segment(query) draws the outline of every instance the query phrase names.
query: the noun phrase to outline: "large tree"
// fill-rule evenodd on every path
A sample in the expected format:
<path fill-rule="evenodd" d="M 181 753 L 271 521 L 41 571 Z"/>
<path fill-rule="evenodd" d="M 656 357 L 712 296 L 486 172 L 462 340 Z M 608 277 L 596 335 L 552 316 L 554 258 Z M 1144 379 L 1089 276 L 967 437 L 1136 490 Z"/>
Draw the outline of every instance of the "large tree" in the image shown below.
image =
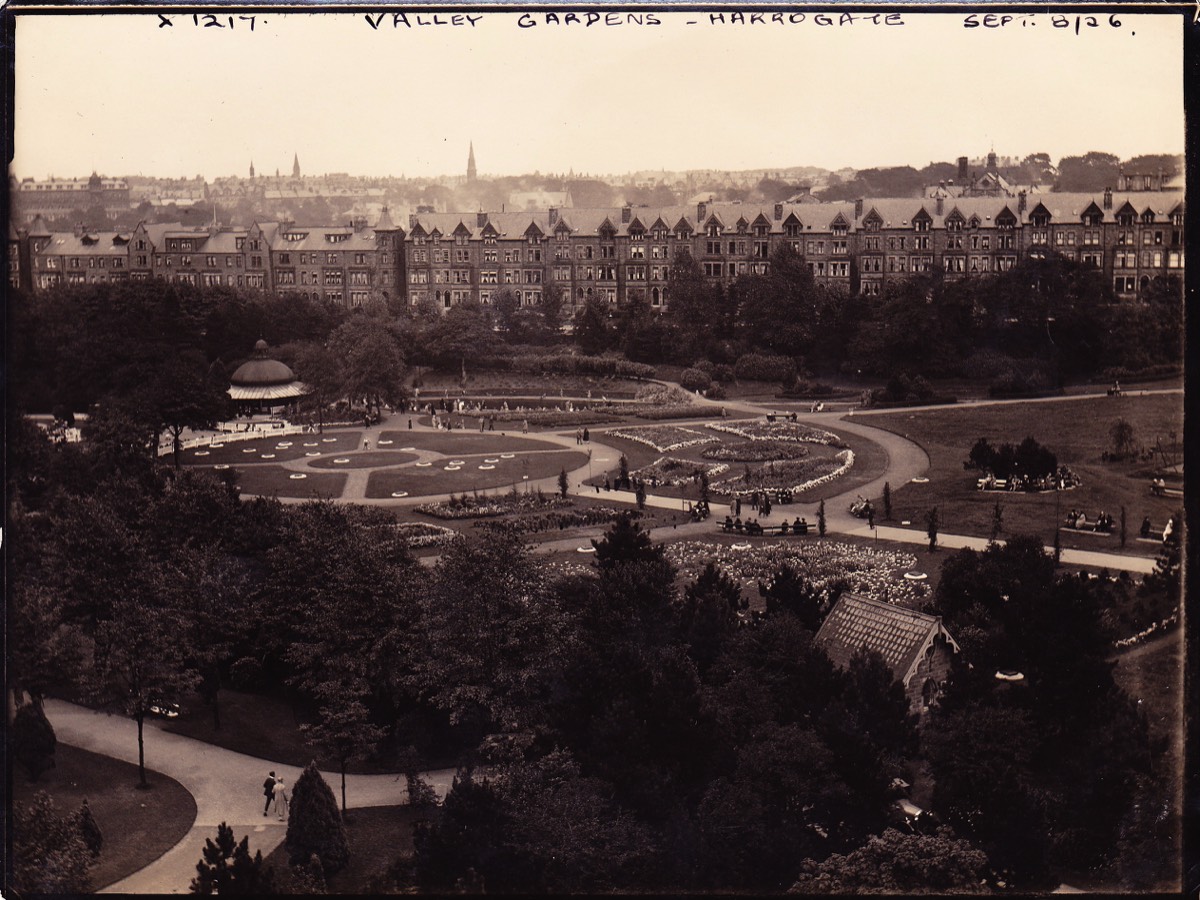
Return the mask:
<path fill-rule="evenodd" d="M 950 828 L 941 828 L 934 834 L 907 834 L 889 827 L 882 834 L 871 837 L 862 847 L 845 854 L 835 854 L 820 862 L 808 858 L 802 865 L 799 878 L 788 891 L 793 894 L 865 894 L 986 893 L 991 891 L 984 882 L 989 873 L 987 856 L 968 841 L 956 837 Z"/>
<path fill-rule="evenodd" d="M 332 334 L 329 344 L 330 349 L 340 360 L 341 392 L 355 401 L 362 401 L 381 418 L 383 405 L 398 406 L 407 396 L 405 384 L 406 367 L 397 338 L 384 315 L 363 313 L 349 319 Z"/>

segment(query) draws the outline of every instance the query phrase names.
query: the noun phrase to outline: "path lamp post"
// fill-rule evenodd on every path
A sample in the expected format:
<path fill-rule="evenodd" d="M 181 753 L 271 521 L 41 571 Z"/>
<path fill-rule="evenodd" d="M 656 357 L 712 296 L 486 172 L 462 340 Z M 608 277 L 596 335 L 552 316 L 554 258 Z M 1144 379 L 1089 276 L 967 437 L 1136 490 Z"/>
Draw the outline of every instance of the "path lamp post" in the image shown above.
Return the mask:
<path fill-rule="evenodd" d="M 591 462 L 592 464 L 592 450 L 588 448 L 587 452 L 588 464 L 588 479 L 590 483 L 592 476 Z"/>

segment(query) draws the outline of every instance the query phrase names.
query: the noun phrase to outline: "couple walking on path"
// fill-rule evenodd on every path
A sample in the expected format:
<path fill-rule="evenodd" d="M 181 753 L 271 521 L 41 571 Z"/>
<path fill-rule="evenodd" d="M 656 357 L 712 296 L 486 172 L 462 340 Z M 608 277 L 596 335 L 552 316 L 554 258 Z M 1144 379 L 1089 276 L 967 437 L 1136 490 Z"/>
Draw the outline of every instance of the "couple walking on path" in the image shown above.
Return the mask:
<path fill-rule="evenodd" d="M 279 822 L 286 819 L 290 797 L 284 779 L 276 776 L 275 772 L 271 771 L 263 785 L 264 794 L 266 799 L 263 813 L 264 817 L 269 814 L 270 806 L 274 803 Z"/>

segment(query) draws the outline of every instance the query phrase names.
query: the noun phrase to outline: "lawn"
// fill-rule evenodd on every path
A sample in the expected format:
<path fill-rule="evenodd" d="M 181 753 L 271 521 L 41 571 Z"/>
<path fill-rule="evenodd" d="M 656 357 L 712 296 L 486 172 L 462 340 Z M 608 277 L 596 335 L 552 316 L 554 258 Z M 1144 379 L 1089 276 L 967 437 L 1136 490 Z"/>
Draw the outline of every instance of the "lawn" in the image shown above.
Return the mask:
<path fill-rule="evenodd" d="M 348 809 L 344 823 L 350 853 L 349 862 L 345 869 L 328 878 L 327 887 L 329 894 L 372 894 L 393 893 L 398 881 L 403 885 L 408 882 L 407 863 L 413 855 L 413 825 L 424 817 L 424 813 L 407 805 Z M 265 863 L 279 870 L 288 868 L 288 854 L 282 843 L 265 858 Z"/>
<path fill-rule="evenodd" d="M 1112 535 L 1061 531 L 1063 547 L 1154 556 L 1159 544 L 1136 540 L 1142 517 L 1148 516 L 1159 535 L 1168 517 L 1183 503 L 1178 499 L 1153 497 L 1148 487 L 1154 463 L 1106 463 L 1100 456 L 1111 447 L 1110 429 L 1120 417 L 1132 424 L 1136 440 L 1150 447 L 1160 435 L 1166 444 L 1170 431 L 1182 435 L 1182 397 L 1176 394 L 1005 404 L 871 415 L 862 421 L 903 435 L 920 444 L 930 457 L 929 484 L 892 485 L 893 520 L 924 522 L 926 511 L 936 504 L 944 531 L 990 537 L 995 503 L 1001 503 L 1004 534 L 1033 533 L 1052 543 L 1056 523 L 1072 508 L 1083 510 L 1092 521 L 1101 510 L 1119 520 L 1120 508 L 1125 506 L 1128 525 L 1127 546 L 1121 550 L 1117 524 Z M 1018 443 L 1027 436 L 1033 436 L 1083 479 L 1081 486 L 1058 494 L 1052 492 L 1038 494 L 975 491 L 977 472 L 964 470 L 963 463 L 977 438 L 986 437 L 990 443 Z M 880 498 L 875 498 L 877 510 L 882 508 Z"/>
<path fill-rule="evenodd" d="M 352 469 L 367 468 L 408 463 L 420 458 L 415 454 L 388 449 L 386 450 L 360 451 L 344 456 L 327 455 L 312 461 L 308 467 L 315 469 Z M 347 460 L 341 463 L 336 460 Z"/>
<path fill-rule="evenodd" d="M 380 436 L 380 441 L 390 440 L 397 449 L 409 447 L 449 454 L 470 454 L 529 451 L 550 449 L 558 445 L 532 438 L 518 436 L 499 431 L 479 433 L 476 426 L 476 430 L 442 431 L 429 432 L 423 431 L 385 431 Z"/>
<path fill-rule="evenodd" d="M 124 878 L 151 863 L 186 836 L 196 818 L 196 805 L 191 795 L 176 780 L 147 769 L 148 790 L 138 789 L 138 771 L 135 765 L 60 743 L 55 754 L 56 767 L 43 774 L 37 784 L 31 784 L 21 771 L 13 771 L 12 798 L 16 802 L 28 801 L 37 790 L 44 790 L 53 798 L 59 815 L 75 812 L 86 798 L 104 839 L 101 853 L 91 871 L 92 887 L 98 890 Z"/>
<path fill-rule="evenodd" d="M 181 462 L 186 465 L 239 464 L 261 461 L 264 454 L 274 457 L 268 462 L 276 463 L 305 458 L 306 454 L 313 453 L 327 454 L 348 452 L 361 446 L 361 430 L 332 432 L 328 431 L 324 434 L 294 434 L 283 436 L 271 436 L 253 440 L 223 441 L 217 437 L 216 442 L 223 445 L 218 447 L 208 446 L 181 451 Z M 284 443 L 291 445 L 287 447 L 279 447 Z"/>
<path fill-rule="evenodd" d="M 526 474 L 530 481 L 555 476 L 563 469 L 570 471 L 587 463 L 585 453 L 573 450 L 552 450 L 552 451 L 515 454 L 512 459 L 504 459 L 497 450 L 496 455 L 460 456 L 463 464 L 457 471 L 445 471 L 451 460 L 440 460 L 427 467 L 411 466 L 396 470 L 375 472 L 370 475 L 366 495 L 370 498 L 388 498 L 395 492 L 404 491 L 410 496 L 426 496 L 488 490 L 523 484 Z M 488 470 L 480 466 L 494 466 Z M 489 464 L 488 459 L 497 460 Z"/>
<path fill-rule="evenodd" d="M 255 465 L 236 468 L 238 489 L 242 494 L 310 499 L 325 499 L 339 497 L 344 489 L 347 475 L 339 473 L 296 473 L 275 465 Z M 303 474 L 305 478 L 293 479 L 293 474 Z"/>

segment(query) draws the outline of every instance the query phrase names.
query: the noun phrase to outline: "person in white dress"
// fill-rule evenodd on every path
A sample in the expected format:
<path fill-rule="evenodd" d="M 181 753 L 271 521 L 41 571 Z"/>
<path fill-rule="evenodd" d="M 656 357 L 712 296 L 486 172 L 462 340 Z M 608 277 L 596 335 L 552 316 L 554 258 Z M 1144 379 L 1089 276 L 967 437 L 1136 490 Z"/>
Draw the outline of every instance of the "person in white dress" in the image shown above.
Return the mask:
<path fill-rule="evenodd" d="M 290 798 L 286 783 L 281 776 L 276 782 L 273 793 L 273 799 L 277 815 L 279 821 L 285 821 L 287 817 Z"/>

